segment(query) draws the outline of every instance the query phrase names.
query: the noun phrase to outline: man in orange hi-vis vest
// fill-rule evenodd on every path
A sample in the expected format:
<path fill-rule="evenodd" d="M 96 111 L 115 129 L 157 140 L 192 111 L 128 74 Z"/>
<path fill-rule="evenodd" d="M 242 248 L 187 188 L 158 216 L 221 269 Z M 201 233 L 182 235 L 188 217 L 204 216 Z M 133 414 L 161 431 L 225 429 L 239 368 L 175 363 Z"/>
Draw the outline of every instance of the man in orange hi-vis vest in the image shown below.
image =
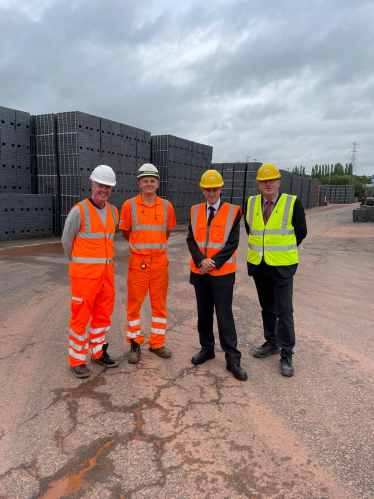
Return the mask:
<path fill-rule="evenodd" d="M 200 183 L 206 202 L 191 207 L 191 219 L 187 242 L 192 257 L 191 266 L 190 283 L 194 285 L 197 302 L 198 316 L 198 329 L 201 347 L 201 351 L 192 357 L 191 362 L 197 366 L 215 357 L 214 349 L 215 343 L 213 331 L 213 320 L 214 308 L 216 313 L 220 343 L 225 355 L 227 370 L 231 372 L 236 379 L 243 381 L 247 379 L 247 375 L 240 365 L 241 354 L 237 348 L 237 337 L 232 310 L 233 288 L 235 282 L 236 262 L 236 250 L 239 243 L 241 207 L 221 202 L 220 196 L 224 183 L 220 174 L 214 170 L 208 170 L 203 174 Z"/>
<path fill-rule="evenodd" d="M 113 311 L 115 294 L 114 281 L 114 258 L 113 238 L 118 221 L 118 209 L 106 202 L 110 196 L 112 188 L 116 183 L 115 172 L 108 165 L 100 165 L 93 170 L 90 178 L 92 182 L 92 193 L 91 197 L 80 202 L 72 208 L 66 220 L 62 237 L 62 242 L 66 257 L 70 260 L 69 273 L 71 280 L 71 312 L 69 342 L 69 362 L 74 375 L 79 378 L 88 377 L 89 373 L 86 363 L 87 354 L 90 354 L 91 362 L 115 368 L 119 363 L 107 353 L 106 335 L 111 325 L 111 315 Z M 89 322 L 89 329 L 88 334 L 85 330 Z"/>
<path fill-rule="evenodd" d="M 126 338 L 130 346 L 129 363 L 137 363 L 140 359 L 140 346 L 145 340 L 140 324 L 140 309 L 149 289 L 152 312 L 151 325 L 151 332 L 149 340 L 149 350 L 163 358 L 171 357 L 171 351 L 164 346 L 167 323 L 166 300 L 169 280 L 168 271 L 168 260 L 166 254 L 170 232 L 176 225 L 175 213 L 171 203 L 157 196 L 156 191 L 159 185 L 159 174 L 157 168 L 149 163 L 143 165 L 136 174 L 141 193 L 137 196 L 125 202 L 121 211 L 119 227 L 122 231 L 123 237 L 129 241 L 130 254 L 127 283 L 128 288 L 127 301 L 127 329 Z"/>

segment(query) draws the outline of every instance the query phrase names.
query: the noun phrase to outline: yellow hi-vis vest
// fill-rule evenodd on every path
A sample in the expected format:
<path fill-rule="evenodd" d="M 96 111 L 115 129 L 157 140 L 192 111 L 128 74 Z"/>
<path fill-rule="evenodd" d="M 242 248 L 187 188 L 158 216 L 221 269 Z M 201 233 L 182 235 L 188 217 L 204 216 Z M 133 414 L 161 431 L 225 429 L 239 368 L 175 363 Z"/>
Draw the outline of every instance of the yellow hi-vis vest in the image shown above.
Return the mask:
<path fill-rule="evenodd" d="M 296 237 L 292 223 L 293 210 L 296 197 L 282 193 L 277 202 L 265 227 L 263 219 L 262 202 L 262 195 L 253 196 L 248 199 L 246 218 L 250 231 L 248 242 L 248 254 L 247 261 L 254 265 L 259 265 L 264 257 L 265 263 L 271 266 L 286 266 L 298 263 L 298 257 Z"/>

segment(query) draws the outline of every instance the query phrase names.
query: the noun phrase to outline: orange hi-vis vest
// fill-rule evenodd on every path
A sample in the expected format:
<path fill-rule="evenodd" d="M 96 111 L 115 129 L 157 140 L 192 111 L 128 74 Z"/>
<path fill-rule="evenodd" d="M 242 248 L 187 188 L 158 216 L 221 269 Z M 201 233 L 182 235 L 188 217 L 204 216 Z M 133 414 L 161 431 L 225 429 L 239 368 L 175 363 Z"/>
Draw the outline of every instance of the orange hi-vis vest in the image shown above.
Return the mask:
<path fill-rule="evenodd" d="M 113 239 L 116 225 L 118 224 L 118 209 L 106 202 L 107 208 L 106 227 L 104 228 L 103 224 L 95 208 L 89 200 L 85 199 L 77 204 L 81 213 L 81 225 L 80 230 L 74 239 L 69 268 L 69 277 L 88 278 L 94 279 L 100 277 L 106 268 L 109 277 L 114 274 L 114 250 Z"/>
<path fill-rule="evenodd" d="M 144 224 L 141 222 L 142 216 L 141 212 L 142 208 L 136 201 L 136 197 L 130 199 L 131 207 L 131 212 L 132 222 L 129 241 L 129 247 L 131 251 L 140 254 L 146 254 L 158 252 L 162 253 L 167 251 L 168 247 L 167 236 L 166 238 L 168 215 L 168 201 L 164 199 L 161 199 L 156 196 L 156 204 L 158 200 L 162 201 L 162 214 L 156 218 L 151 220 L 147 217 Z"/>
<path fill-rule="evenodd" d="M 206 203 L 201 204 L 192 206 L 191 211 L 191 225 L 194 238 L 201 251 L 207 258 L 211 258 L 223 248 L 227 241 L 237 214 L 240 209 L 239 206 L 233 205 L 225 202 L 219 209 L 212 221 L 210 226 L 207 226 Z M 209 272 L 210 275 L 215 276 L 225 275 L 236 271 L 236 251 L 225 263 L 219 270 L 215 269 Z M 192 272 L 201 274 L 200 269 L 195 266 L 193 259 L 191 259 L 191 268 Z"/>

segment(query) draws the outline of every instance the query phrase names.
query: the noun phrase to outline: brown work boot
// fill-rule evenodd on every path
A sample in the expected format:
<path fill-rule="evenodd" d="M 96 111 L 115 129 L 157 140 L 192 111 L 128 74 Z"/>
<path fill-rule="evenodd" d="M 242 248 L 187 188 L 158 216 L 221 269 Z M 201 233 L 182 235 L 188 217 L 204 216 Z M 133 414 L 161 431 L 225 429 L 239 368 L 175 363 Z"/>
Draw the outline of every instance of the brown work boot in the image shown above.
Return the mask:
<path fill-rule="evenodd" d="M 167 358 L 171 357 L 171 351 L 167 348 L 163 346 L 164 347 L 156 348 L 155 349 L 150 347 L 149 346 L 149 350 L 154 353 L 156 353 L 159 357 L 163 358 Z"/>
<path fill-rule="evenodd" d="M 74 366 L 70 366 L 73 373 L 75 377 L 80 378 L 84 378 L 89 376 L 90 374 L 89 370 L 86 365 L 87 364 L 80 364 L 82 365 Z"/>
<path fill-rule="evenodd" d="M 140 347 L 140 345 L 133 340 L 131 340 L 130 354 L 129 354 L 128 358 L 128 362 L 131 363 L 138 363 L 140 359 L 141 352 Z"/>

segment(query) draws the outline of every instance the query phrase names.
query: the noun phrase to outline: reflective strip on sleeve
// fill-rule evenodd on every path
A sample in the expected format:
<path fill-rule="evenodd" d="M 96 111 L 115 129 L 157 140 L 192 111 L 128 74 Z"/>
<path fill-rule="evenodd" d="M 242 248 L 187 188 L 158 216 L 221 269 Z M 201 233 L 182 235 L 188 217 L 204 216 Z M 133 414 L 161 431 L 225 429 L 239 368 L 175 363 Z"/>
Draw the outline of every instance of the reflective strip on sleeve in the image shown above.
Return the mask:
<path fill-rule="evenodd" d="M 265 246 L 264 249 L 265 251 L 272 252 L 278 252 L 289 251 L 297 249 L 297 244 L 293 244 L 295 245 L 283 246 Z"/>
<path fill-rule="evenodd" d="M 82 345 L 77 345 L 73 340 L 69 340 L 69 346 L 70 346 L 76 350 L 76 351 L 81 352 L 83 350 L 88 348 L 88 342 Z"/>
<path fill-rule="evenodd" d="M 90 332 L 93 334 L 98 334 L 100 333 L 109 331 L 110 327 L 111 326 L 105 326 L 107 327 L 97 328 L 90 328 Z"/>
<path fill-rule="evenodd" d="M 249 249 L 255 251 L 262 252 L 263 250 L 262 246 L 257 246 L 250 244 L 248 244 Z"/>
<path fill-rule="evenodd" d="M 71 328 L 69 331 L 69 333 L 70 335 L 80 341 L 86 340 L 88 337 L 87 333 L 86 333 L 82 336 L 77 335 Z"/>
<path fill-rule="evenodd" d="M 151 326 L 151 333 L 159 335 L 165 335 L 165 329 L 152 328 Z"/>
<path fill-rule="evenodd" d="M 224 263 L 235 263 L 237 261 L 236 257 L 232 257 L 234 258 L 230 258 Z"/>
<path fill-rule="evenodd" d="M 126 335 L 127 337 L 131 338 L 135 338 L 140 335 L 141 335 L 141 330 L 139 330 L 135 332 L 131 332 L 127 330 Z"/>
<path fill-rule="evenodd" d="M 286 202 L 282 219 L 282 229 L 287 229 L 287 224 L 291 206 L 292 201 L 293 197 L 292 195 L 287 195 L 287 199 Z"/>
<path fill-rule="evenodd" d="M 130 248 L 135 250 L 150 249 L 166 249 L 168 248 L 168 244 L 151 244 L 145 243 L 147 244 L 129 244 L 129 246 Z"/>
<path fill-rule="evenodd" d="M 83 298 L 76 297 L 72 296 L 71 298 L 73 301 L 77 301 L 77 302 L 81 303 L 83 302 Z"/>
<path fill-rule="evenodd" d="M 74 358 L 78 360 L 86 361 L 86 355 L 84 354 L 79 354 L 75 352 L 72 348 L 69 348 L 69 355 Z"/>
<path fill-rule="evenodd" d="M 153 322 L 161 323 L 163 324 L 167 324 L 167 319 L 163 318 L 152 317 L 151 320 Z"/>
<path fill-rule="evenodd" d="M 77 237 L 88 239 L 103 239 L 104 237 L 104 233 L 94 233 L 88 232 L 90 233 L 84 232 L 78 232 Z"/>
<path fill-rule="evenodd" d="M 75 263 L 90 264 L 105 264 L 107 263 L 107 259 L 105 258 L 93 258 L 79 257 L 75 257 L 71 256 L 71 261 Z"/>
<path fill-rule="evenodd" d="M 152 230 L 153 231 L 166 231 L 166 225 L 147 225 L 143 224 L 145 225 L 135 225 L 131 226 L 131 231 Z"/>
<path fill-rule="evenodd" d="M 136 320 L 130 321 L 127 322 L 128 326 L 133 327 L 137 325 L 140 325 L 140 319 Z"/>

